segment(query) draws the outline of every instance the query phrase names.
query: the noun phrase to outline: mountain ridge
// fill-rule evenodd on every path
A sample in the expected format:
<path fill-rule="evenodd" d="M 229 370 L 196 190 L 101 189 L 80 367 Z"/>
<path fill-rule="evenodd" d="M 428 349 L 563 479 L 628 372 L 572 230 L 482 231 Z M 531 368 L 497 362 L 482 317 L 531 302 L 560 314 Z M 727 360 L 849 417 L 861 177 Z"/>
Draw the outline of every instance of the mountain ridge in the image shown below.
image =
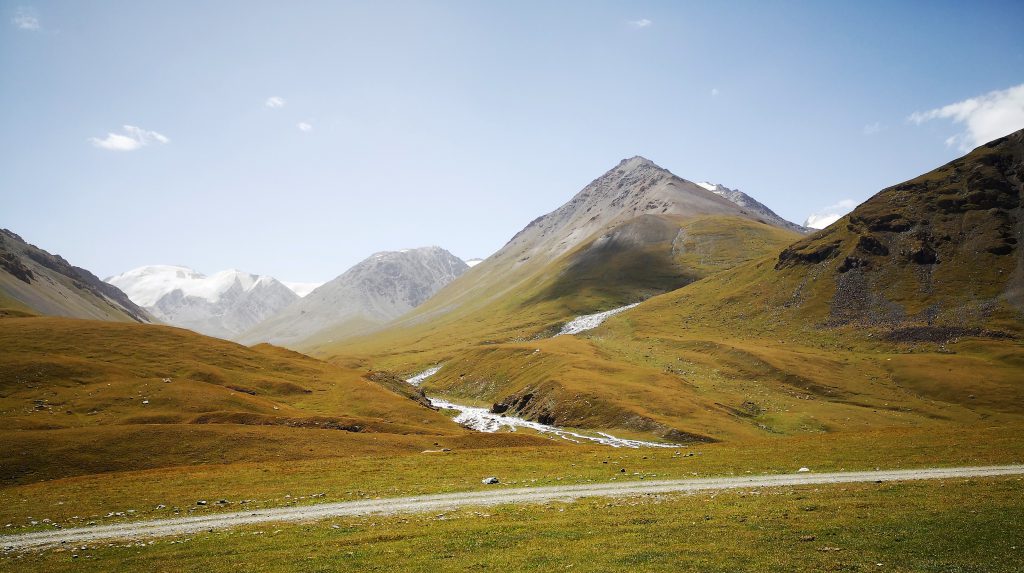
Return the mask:
<path fill-rule="evenodd" d="M 298 295 L 273 277 L 249 273 L 235 269 L 221 271 L 209 277 L 188 267 L 168 265 L 147 265 L 108 278 L 107 282 L 123 289 L 130 298 L 163 322 L 220 338 L 231 339 L 299 299 Z"/>
<path fill-rule="evenodd" d="M 238 339 L 246 343 L 265 342 L 289 346 L 329 329 L 339 338 L 372 330 L 420 305 L 441 288 L 470 268 L 466 263 L 441 247 L 431 246 L 412 249 L 376 252 L 343 273 L 242 334 Z"/>

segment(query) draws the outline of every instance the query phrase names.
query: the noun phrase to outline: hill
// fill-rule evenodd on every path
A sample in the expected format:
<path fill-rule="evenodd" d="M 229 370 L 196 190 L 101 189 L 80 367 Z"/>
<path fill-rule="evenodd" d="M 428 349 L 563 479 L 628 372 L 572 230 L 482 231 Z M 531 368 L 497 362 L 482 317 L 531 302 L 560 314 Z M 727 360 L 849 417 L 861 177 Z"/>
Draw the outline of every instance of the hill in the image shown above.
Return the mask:
<path fill-rule="evenodd" d="M 550 336 L 575 315 L 602 311 L 640 301 L 777 250 L 799 237 L 796 232 L 767 220 L 759 210 L 744 207 L 701 186 L 681 178 L 640 156 L 624 160 L 580 191 L 569 202 L 530 223 L 496 253 L 472 268 L 420 307 L 370 337 L 352 341 L 331 341 L 329 335 L 312 338 L 299 348 L 320 355 L 372 355 L 380 359 L 387 348 L 433 361 L 456 349 L 486 341 L 491 343 Z"/>
<path fill-rule="evenodd" d="M 135 304 L 119 289 L 100 280 L 87 270 L 74 266 L 58 255 L 54 255 L 26 242 L 18 235 L 6 229 L 0 229 L 0 314 L 34 314 L 116 321 L 151 322 L 152 316 Z"/>
<path fill-rule="evenodd" d="M 461 323 L 408 329 L 419 336 L 405 350 L 394 342 L 409 340 L 399 330 L 349 349 L 372 362 L 410 371 L 440 362 L 443 368 L 424 385 L 429 391 L 490 405 L 496 409 L 565 426 L 624 429 L 682 440 L 738 440 L 775 435 L 989 422 L 1018 417 L 1024 409 L 1021 285 L 1021 208 L 1024 136 L 1020 131 L 913 180 L 883 190 L 831 227 L 770 253 L 734 264 L 612 317 L 600 327 L 571 336 L 547 337 L 554 332 L 533 330 L 527 338 L 480 336 L 499 329 L 502 318 L 515 326 L 544 302 L 518 303 L 521 314 L 492 319 L 485 313 L 462 317 Z M 640 264 L 624 275 L 634 283 L 651 266 Z M 692 219 L 690 224 L 714 222 L 717 229 L 727 219 L 717 216 Z M 567 254 L 577 261 L 594 244 Z"/>
<path fill-rule="evenodd" d="M 249 348 L 178 328 L 46 317 L 0 318 L 0 409 L 5 445 L 0 456 L 0 483 L 25 483 L 77 475 L 183 466 L 308 459 L 423 451 L 440 439 L 471 448 L 474 437 L 440 413 L 425 406 L 417 394 L 390 390 L 368 373 L 330 364 L 267 344 Z M 503 443 L 531 442 L 530 437 L 511 438 Z"/>

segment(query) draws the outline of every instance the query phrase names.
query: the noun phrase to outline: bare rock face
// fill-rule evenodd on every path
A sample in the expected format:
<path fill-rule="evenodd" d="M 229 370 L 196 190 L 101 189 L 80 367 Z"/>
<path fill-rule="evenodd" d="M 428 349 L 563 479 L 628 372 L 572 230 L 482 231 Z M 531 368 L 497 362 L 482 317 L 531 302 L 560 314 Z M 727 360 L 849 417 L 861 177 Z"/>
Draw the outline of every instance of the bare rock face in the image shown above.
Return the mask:
<path fill-rule="evenodd" d="M 250 330 L 238 338 L 245 343 L 267 342 L 285 346 L 292 346 L 319 335 L 338 339 L 370 331 L 422 304 L 435 293 L 469 268 L 465 262 L 440 247 L 426 247 L 399 251 L 376 253 Z"/>
<path fill-rule="evenodd" d="M 223 271 L 208 277 L 189 268 L 163 265 L 154 265 L 139 268 L 107 279 L 107 282 L 124 290 L 132 300 L 145 308 L 161 321 L 211 336 L 232 339 L 300 298 L 293 291 L 272 277 L 256 275 L 236 270 Z"/>

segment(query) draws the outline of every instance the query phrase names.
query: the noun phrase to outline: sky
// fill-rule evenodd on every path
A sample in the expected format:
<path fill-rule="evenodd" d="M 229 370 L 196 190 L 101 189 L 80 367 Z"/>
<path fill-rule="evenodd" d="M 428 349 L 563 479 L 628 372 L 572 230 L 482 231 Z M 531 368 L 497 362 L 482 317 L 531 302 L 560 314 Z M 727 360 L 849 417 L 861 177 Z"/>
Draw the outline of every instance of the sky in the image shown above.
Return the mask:
<path fill-rule="evenodd" d="M 208 274 L 233 267 L 290 281 L 325 282 L 374 252 L 437 244 L 464 258 L 487 257 L 536 217 L 556 208 L 623 158 L 641 154 L 683 178 L 740 188 L 791 221 L 823 225 L 882 189 L 948 162 L 980 143 L 1024 127 L 1024 10 L 1023 2 L 607 2 L 603 1 L 411 2 L 114 1 L 0 2 L 0 226 L 103 277 L 152 263 L 188 266 Z"/>

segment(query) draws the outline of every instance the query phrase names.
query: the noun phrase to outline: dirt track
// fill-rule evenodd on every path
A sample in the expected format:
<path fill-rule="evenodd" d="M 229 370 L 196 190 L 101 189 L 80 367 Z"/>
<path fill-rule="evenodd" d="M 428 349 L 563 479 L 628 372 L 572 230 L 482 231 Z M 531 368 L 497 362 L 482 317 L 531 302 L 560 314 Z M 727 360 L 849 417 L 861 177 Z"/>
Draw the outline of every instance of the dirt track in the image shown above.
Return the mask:
<path fill-rule="evenodd" d="M 898 481 L 1024 475 L 1024 465 L 825 473 L 804 472 L 791 474 L 675 480 L 656 480 L 529 488 L 504 488 L 498 486 L 482 491 L 373 500 L 352 501 L 295 507 L 274 508 L 100 526 L 52 530 L 0 536 L 0 543 L 6 551 L 117 539 L 132 539 L 187 534 L 242 525 L 272 522 L 299 522 L 358 515 L 430 512 L 472 506 L 535 503 L 558 500 L 568 501 L 586 497 L 611 496 L 615 497 L 677 492 L 842 483 Z"/>

